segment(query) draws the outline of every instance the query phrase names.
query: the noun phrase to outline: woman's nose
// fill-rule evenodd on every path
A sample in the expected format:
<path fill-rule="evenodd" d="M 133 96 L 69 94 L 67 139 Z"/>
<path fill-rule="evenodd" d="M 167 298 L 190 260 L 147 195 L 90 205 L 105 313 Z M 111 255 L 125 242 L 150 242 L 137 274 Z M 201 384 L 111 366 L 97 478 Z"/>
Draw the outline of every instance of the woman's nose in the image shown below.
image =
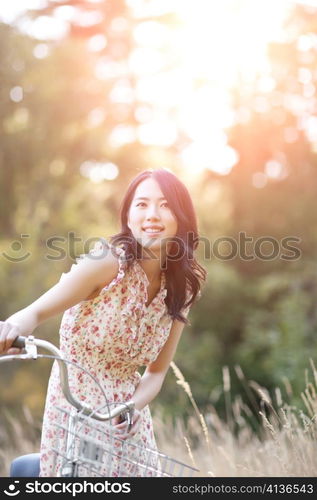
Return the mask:
<path fill-rule="evenodd" d="M 146 215 L 147 220 L 151 220 L 154 219 L 156 220 L 160 218 L 159 215 L 157 208 L 155 205 L 150 205 L 148 208 Z"/>

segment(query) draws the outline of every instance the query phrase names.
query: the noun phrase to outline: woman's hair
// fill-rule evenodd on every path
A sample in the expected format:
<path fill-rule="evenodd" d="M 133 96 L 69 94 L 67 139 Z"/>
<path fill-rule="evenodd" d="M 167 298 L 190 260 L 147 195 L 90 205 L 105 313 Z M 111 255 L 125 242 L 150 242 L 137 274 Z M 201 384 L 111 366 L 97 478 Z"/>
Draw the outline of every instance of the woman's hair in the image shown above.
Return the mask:
<path fill-rule="evenodd" d="M 171 243 L 165 262 L 167 294 L 165 300 L 169 313 L 172 317 L 186 323 L 188 322 L 182 314 L 182 309 L 193 303 L 200 292 L 201 284 L 206 278 L 206 270 L 195 260 L 194 251 L 198 247 L 199 239 L 196 216 L 190 194 L 182 182 L 172 173 L 164 169 L 143 171 L 132 180 L 122 201 L 120 212 L 121 222 L 121 232 L 111 237 L 111 243 L 121 246 L 125 250 L 129 267 L 135 259 L 141 258 L 142 247 L 134 238 L 128 224 L 128 214 L 136 189 L 140 183 L 149 178 L 154 179 L 159 185 L 166 199 L 171 210 L 176 218 L 178 227 L 177 232 Z M 190 301 L 187 295 L 186 290 L 189 291 Z"/>

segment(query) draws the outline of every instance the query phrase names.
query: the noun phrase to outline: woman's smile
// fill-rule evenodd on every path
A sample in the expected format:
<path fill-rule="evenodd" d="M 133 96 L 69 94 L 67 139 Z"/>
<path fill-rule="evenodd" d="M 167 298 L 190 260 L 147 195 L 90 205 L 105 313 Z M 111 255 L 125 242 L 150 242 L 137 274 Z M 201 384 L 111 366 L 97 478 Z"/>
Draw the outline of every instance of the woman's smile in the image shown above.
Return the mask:
<path fill-rule="evenodd" d="M 134 237 L 142 246 L 146 246 L 154 250 L 159 250 L 165 238 L 167 243 L 176 235 L 178 226 L 176 217 L 170 208 L 166 199 L 163 194 L 159 185 L 154 179 L 148 178 L 139 184 L 136 190 L 129 210 L 128 219 L 128 225 Z"/>

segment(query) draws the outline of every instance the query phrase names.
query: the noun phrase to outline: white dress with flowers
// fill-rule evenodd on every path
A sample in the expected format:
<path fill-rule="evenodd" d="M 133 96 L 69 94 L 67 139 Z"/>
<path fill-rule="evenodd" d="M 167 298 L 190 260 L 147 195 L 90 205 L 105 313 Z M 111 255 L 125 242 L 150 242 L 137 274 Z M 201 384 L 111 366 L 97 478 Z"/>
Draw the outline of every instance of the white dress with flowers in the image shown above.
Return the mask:
<path fill-rule="evenodd" d="M 80 365 L 97 378 L 103 388 L 110 403 L 119 403 L 129 401 L 132 397 L 141 378 L 138 368 L 149 364 L 156 359 L 168 337 L 172 323 L 172 318 L 167 312 L 165 301 L 167 291 L 165 287 L 165 274 L 161 273 L 161 286 L 159 292 L 148 306 L 146 307 L 148 279 L 143 269 L 136 260 L 128 270 L 123 249 L 111 247 L 102 239 L 90 253 L 97 256 L 100 251 L 110 250 L 115 252 L 118 258 L 119 266 L 118 274 L 109 284 L 102 289 L 97 297 L 83 301 L 64 312 L 60 329 L 60 347 L 66 358 Z M 57 451 L 61 446 L 61 431 L 55 426 L 61 417 L 56 407 L 70 409 L 70 406 L 62 394 L 59 382 L 58 367 L 55 360 L 48 387 L 43 423 L 41 447 L 40 476 L 60 476 L 63 459 Z M 96 408 L 103 406 L 105 402 L 100 390 L 87 373 L 69 365 L 70 388 L 78 399 Z M 133 438 L 136 442 L 152 449 L 156 448 L 150 411 L 147 405 L 141 412 L 141 423 L 137 435 Z M 131 476 L 131 471 L 113 462 L 111 476 Z M 133 475 L 143 475 L 141 471 L 136 470 Z M 188 308 L 182 312 L 187 316 Z M 156 475 L 148 471 L 146 475 Z M 105 469 L 104 475 L 110 475 Z"/>

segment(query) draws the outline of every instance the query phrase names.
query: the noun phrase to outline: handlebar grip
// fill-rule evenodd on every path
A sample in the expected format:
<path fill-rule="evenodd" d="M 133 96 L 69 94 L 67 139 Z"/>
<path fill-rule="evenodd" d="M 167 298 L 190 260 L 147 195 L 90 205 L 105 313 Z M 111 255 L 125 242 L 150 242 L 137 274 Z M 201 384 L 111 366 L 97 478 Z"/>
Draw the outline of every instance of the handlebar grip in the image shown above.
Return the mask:
<path fill-rule="evenodd" d="M 26 337 L 22 336 L 18 336 L 14 341 L 12 345 L 12 347 L 23 348 L 25 347 L 25 343 Z"/>

